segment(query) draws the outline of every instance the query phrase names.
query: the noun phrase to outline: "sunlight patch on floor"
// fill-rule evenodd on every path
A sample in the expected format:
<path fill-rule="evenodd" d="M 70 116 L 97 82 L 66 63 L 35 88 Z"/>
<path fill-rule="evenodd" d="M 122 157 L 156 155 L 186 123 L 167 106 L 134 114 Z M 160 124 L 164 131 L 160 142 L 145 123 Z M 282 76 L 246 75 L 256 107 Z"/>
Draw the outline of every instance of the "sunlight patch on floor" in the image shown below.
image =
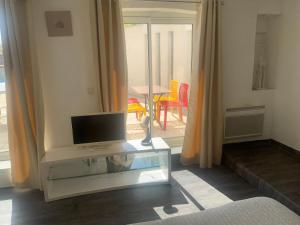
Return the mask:
<path fill-rule="evenodd" d="M 171 148 L 171 152 L 172 156 L 174 154 L 181 154 L 182 152 L 182 146 L 178 147 L 173 147 Z"/>
<path fill-rule="evenodd" d="M 221 206 L 226 204 L 232 202 L 232 200 L 205 181 L 191 172 L 187 170 L 183 170 L 181 171 L 176 171 L 171 173 L 173 178 L 174 179 L 178 182 L 185 191 L 191 195 L 194 200 L 198 203 L 205 209 L 213 208 Z"/>
<path fill-rule="evenodd" d="M 196 205 L 183 193 L 182 194 L 188 203 L 183 204 L 179 204 L 166 206 L 155 207 L 153 208 L 154 210 L 161 219 L 164 219 L 176 216 L 185 215 L 193 213 L 198 212 L 200 211 Z"/>
<path fill-rule="evenodd" d="M 12 209 L 12 200 L 0 200 L 0 224 L 3 225 L 11 225 Z"/>

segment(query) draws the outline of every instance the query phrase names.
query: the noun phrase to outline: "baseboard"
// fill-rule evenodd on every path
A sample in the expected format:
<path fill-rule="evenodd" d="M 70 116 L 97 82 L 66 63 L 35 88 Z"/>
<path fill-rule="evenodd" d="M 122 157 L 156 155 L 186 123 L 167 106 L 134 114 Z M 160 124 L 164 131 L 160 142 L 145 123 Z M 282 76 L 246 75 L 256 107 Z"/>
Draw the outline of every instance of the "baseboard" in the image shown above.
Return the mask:
<path fill-rule="evenodd" d="M 223 144 L 223 147 L 224 149 L 229 148 L 248 147 L 247 148 L 257 147 L 270 146 L 273 144 L 273 140 L 271 139 L 263 139 L 265 140 L 261 140 L 245 141 L 241 142 L 227 143 Z"/>
<path fill-rule="evenodd" d="M 228 147 L 228 149 L 237 148 L 242 148 L 240 147 L 247 149 L 249 148 L 273 146 L 278 148 L 278 149 L 286 152 L 292 156 L 300 159 L 300 151 L 281 143 L 273 139 L 266 139 L 264 140 L 248 141 L 235 143 L 231 143 L 223 144 L 223 148 L 225 151 Z"/>
<path fill-rule="evenodd" d="M 300 151 L 288 146 L 277 141 L 272 139 L 271 142 L 272 140 L 272 144 L 277 146 L 282 150 L 286 152 L 294 157 L 296 157 L 300 159 Z"/>

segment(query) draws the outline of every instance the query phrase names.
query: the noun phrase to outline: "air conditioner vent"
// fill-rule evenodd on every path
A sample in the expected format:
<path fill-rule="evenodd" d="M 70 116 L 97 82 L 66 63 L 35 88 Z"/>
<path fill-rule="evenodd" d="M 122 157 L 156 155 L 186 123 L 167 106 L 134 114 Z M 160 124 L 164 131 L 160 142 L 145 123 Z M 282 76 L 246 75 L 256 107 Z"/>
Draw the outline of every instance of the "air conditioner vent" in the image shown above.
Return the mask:
<path fill-rule="evenodd" d="M 225 139 L 231 139 L 251 137 L 258 136 L 263 136 L 264 117 L 265 111 L 265 106 L 252 106 L 250 107 L 230 108 L 226 110 L 225 119 Z"/>

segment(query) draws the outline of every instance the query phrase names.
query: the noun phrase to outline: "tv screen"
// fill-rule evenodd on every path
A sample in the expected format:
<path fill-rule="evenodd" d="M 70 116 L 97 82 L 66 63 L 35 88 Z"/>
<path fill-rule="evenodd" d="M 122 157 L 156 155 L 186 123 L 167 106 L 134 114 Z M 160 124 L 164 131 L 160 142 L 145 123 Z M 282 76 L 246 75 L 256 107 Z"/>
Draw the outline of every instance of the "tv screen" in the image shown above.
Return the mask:
<path fill-rule="evenodd" d="M 83 144 L 99 142 L 116 141 L 125 140 L 125 118 L 124 113 L 106 113 L 102 114 L 92 115 L 76 116 L 72 116 L 71 118 L 74 144 Z"/>

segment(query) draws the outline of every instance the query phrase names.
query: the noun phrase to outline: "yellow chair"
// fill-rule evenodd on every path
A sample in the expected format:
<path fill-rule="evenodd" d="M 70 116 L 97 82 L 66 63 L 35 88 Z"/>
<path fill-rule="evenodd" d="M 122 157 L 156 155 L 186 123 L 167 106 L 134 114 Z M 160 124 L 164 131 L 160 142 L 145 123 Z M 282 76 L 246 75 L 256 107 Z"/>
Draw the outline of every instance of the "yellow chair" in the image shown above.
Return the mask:
<path fill-rule="evenodd" d="M 128 113 L 136 113 L 136 116 L 137 120 L 141 120 L 141 119 L 144 114 L 145 117 L 146 113 L 146 108 L 142 106 L 136 98 L 129 98 L 128 101 Z"/>
<path fill-rule="evenodd" d="M 155 95 L 154 98 L 154 102 L 157 103 L 159 101 L 178 101 L 178 88 L 179 84 L 178 80 L 171 80 L 170 83 L 170 92 L 169 94 L 165 96 L 161 96 Z"/>
<path fill-rule="evenodd" d="M 161 101 L 176 102 L 178 101 L 178 89 L 179 81 L 177 80 L 171 80 L 170 83 L 170 92 L 169 94 L 165 96 L 160 96 L 156 95 L 154 96 L 155 112 L 155 116 L 157 120 L 160 116 L 161 115 L 157 115 L 160 113 L 160 110 L 158 110 L 159 106 L 159 102 Z"/>

